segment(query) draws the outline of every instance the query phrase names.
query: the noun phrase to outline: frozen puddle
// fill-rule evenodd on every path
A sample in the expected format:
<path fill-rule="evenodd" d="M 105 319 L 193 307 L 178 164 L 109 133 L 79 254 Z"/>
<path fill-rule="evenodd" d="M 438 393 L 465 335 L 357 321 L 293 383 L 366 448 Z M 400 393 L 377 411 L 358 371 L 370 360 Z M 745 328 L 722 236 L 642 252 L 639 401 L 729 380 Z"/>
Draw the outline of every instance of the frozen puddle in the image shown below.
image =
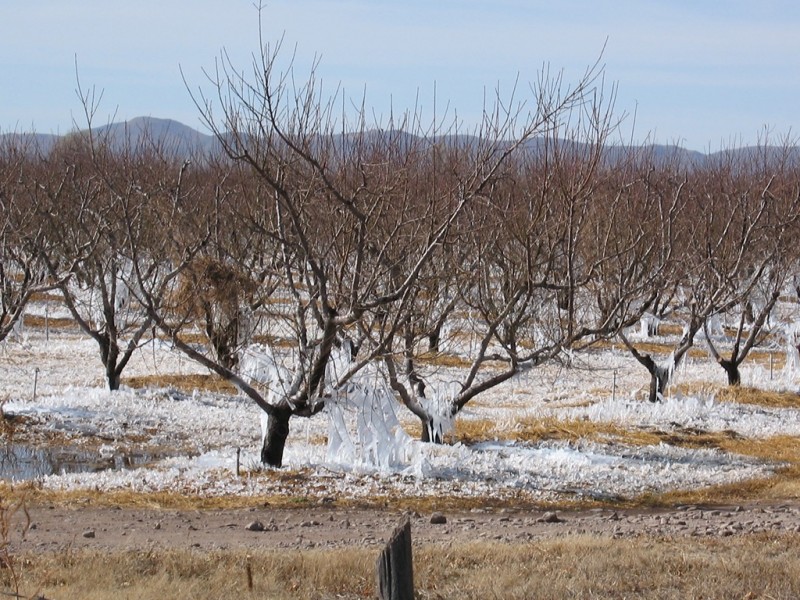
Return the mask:
<path fill-rule="evenodd" d="M 112 470 L 134 469 L 151 464 L 155 461 L 161 459 L 164 455 L 142 452 L 108 453 L 69 446 L 51 446 L 39 444 L 7 443 L 0 450 L 0 479 L 8 481 L 22 481 L 36 479 L 47 476 L 74 473 L 91 473 Z"/>

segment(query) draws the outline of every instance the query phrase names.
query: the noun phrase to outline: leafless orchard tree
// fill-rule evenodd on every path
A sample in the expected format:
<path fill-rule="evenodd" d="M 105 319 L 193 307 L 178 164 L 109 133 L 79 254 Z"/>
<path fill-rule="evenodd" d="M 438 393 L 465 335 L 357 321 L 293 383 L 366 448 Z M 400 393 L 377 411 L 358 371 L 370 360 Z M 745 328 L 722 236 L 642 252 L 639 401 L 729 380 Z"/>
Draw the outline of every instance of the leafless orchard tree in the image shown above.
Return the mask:
<path fill-rule="evenodd" d="M 26 305 L 34 293 L 53 289 L 56 279 L 49 278 L 42 259 L 42 251 L 49 243 L 39 214 L 43 197 L 42 191 L 37 185 L 37 149 L 31 146 L 30 138 L 7 136 L 0 147 L 0 341 L 4 340 L 20 322 L 23 317 Z"/>
<path fill-rule="evenodd" d="M 53 243 L 44 256 L 53 278 L 66 259 L 72 261 L 69 273 L 58 285 L 67 307 L 82 331 L 97 342 L 109 389 L 118 390 L 122 373 L 136 349 L 140 347 L 151 330 L 152 320 L 144 296 L 152 305 L 172 291 L 162 284 L 161 276 L 175 257 L 165 251 L 164 239 L 177 240 L 181 238 L 180 229 L 171 229 L 175 224 L 176 205 L 190 201 L 195 188 L 186 181 L 189 162 L 182 162 L 156 139 L 144 135 L 137 141 L 127 139 L 122 145 L 110 138 L 107 130 L 93 128 L 93 118 L 97 105 L 93 90 L 85 95 L 79 90 L 85 111 L 87 128 L 67 136 L 47 157 L 48 171 L 59 176 L 39 183 L 47 191 L 49 203 L 44 215 Z M 166 203 L 172 210 L 162 210 Z"/>
<path fill-rule="evenodd" d="M 729 385 L 737 386 L 741 383 L 740 366 L 754 348 L 765 340 L 770 332 L 768 321 L 797 264 L 798 252 L 796 243 L 800 213 L 800 190 L 797 183 L 797 164 L 789 159 L 789 145 L 781 147 L 763 146 L 757 153 L 734 163 L 735 171 L 746 180 L 750 195 L 763 195 L 767 212 L 757 238 L 752 241 L 750 264 L 745 270 L 759 275 L 737 304 L 728 311 L 730 317 L 738 313 L 738 322 L 732 335 L 727 355 L 709 330 L 707 322 L 703 326 L 709 352 L 726 373 Z"/>
<path fill-rule="evenodd" d="M 768 187 L 756 191 L 749 189 L 749 176 L 730 161 L 721 160 L 698 166 L 685 172 L 683 182 L 675 187 L 675 193 L 684 197 L 685 206 L 681 213 L 674 249 L 678 268 L 675 272 L 674 289 L 677 306 L 673 314 L 683 321 L 685 331 L 666 362 L 658 362 L 649 354 L 640 352 L 622 332 L 620 337 L 634 357 L 647 369 L 651 377 L 649 400 L 654 402 L 662 398 L 672 373 L 694 344 L 697 334 L 710 318 L 728 311 L 744 299 L 771 266 L 774 255 L 764 251 L 764 242 L 767 231 L 769 200 Z"/>
<path fill-rule="evenodd" d="M 560 77 L 546 74 L 532 87 L 533 106 L 499 104 L 486 117 L 469 151 L 456 151 L 456 174 L 432 189 L 421 189 L 420 181 L 436 181 L 437 167 L 430 132 L 421 126 L 419 113 L 391 120 L 388 129 L 368 128 L 364 109 L 352 121 L 338 111 L 339 93 L 324 100 L 314 69 L 299 83 L 292 68 L 279 71 L 279 47 L 263 46 L 249 72 L 238 70 L 224 54 L 210 78 L 213 95 L 194 95 L 203 118 L 232 162 L 247 167 L 259 183 L 257 196 L 238 206 L 237 220 L 265 257 L 268 264 L 240 257 L 220 246 L 208 250 L 225 256 L 225 263 L 256 266 L 270 276 L 260 278 L 250 269 L 247 280 L 255 283 L 254 297 L 271 297 L 261 315 L 268 320 L 266 331 L 283 337 L 282 353 L 291 357 L 287 377 L 264 388 L 208 352 L 186 343 L 181 335 L 192 319 L 177 320 L 163 303 L 145 301 L 156 325 L 185 353 L 238 386 L 268 414 L 269 425 L 261 456 L 264 463 L 280 467 L 292 416 L 313 416 L 365 366 L 392 353 L 420 278 L 448 240 L 452 229 L 473 204 L 482 202 L 505 162 L 537 133 L 547 129 L 561 111 L 584 102 L 599 73 L 592 68 L 576 86 L 567 90 Z M 348 368 L 335 372 L 328 367 L 335 347 L 352 340 L 353 356 Z M 281 285 L 273 285 L 277 273 Z"/>
<path fill-rule="evenodd" d="M 654 282 L 663 277 L 662 241 L 654 234 L 657 215 L 629 192 L 628 172 L 620 168 L 606 169 L 602 159 L 608 136 L 614 129 L 613 102 L 604 105 L 599 96 L 587 94 L 574 104 L 560 105 L 566 115 L 547 111 L 556 117 L 531 142 L 532 148 L 509 159 L 497 169 L 491 182 L 463 215 L 451 243 L 461 251 L 458 264 L 438 264 L 437 277 L 453 277 L 458 294 L 455 314 L 462 313 L 458 326 L 468 341 L 452 345 L 466 368 L 464 377 L 449 372 L 447 376 L 458 380 L 452 397 L 432 402 L 421 343 L 428 329 L 416 323 L 436 322 L 435 312 L 424 319 L 409 319 L 404 326 L 396 356 L 403 359 L 386 358 L 391 384 L 406 405 L 423 422 L 422 440 L 442 441 L 440 424 L 458 414 L 473 398 L 521 373 L 570 350 L 582 348 L 609 336 L 636 321 L 652 302 Z M 424 303 L 421 308 L 436 311 L 436 304 Z"/>

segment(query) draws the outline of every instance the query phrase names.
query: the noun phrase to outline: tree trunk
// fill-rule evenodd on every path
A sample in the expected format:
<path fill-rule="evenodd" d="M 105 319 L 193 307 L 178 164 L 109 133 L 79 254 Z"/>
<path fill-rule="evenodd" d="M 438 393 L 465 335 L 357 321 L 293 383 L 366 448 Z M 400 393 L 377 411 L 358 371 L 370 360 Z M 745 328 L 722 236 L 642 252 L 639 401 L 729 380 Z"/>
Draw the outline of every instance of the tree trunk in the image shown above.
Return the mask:
<path fill-rule="evenodd" d="M 206 332 L 215 354 L 221 365 L 230 370 L 235 370 L 238 365 L 238 358 L 236 346 L 238 338 L 238 325 L 235 323 L 231 324 L 226 328 L 215 328 L 214 324 L 209 323 L 206 328 Z"/>
<path fill-rule="evenodd" d="M 647 329 L 648 338 L 657 336 L 659 328 L 659 321 L 654 318 L 649 320 L 648 320 L 646 325 Z"/>
<path fill-rule="evenodd" d="M 431 331 L 428 335 L 428 344 L 430 352 L 438 353 L 440 349 L 441 333 L 441 328 L 440 326 Z"/>
<path fill-rule="evenodd" d="M 420 417 L 422 425 L 421 441 L 427 443 L 442 444 L 443 442 L 442 434 L 440 429 L 434 426 L 434 420 L 429 417 Z"/>
<path fill-rule="evenodd" d="M 119 354 L 119 347 L 105 336 L 97 340 L 100 346 L 102 362 L 105 368 L 107 381 L 109 390 L 114 391 L 119 390 L 120 380 L 120 373 L 117 372 L 117 365 Z"/>
<path fill-rule="evenodd" d="M 665 391 L 670 379 L 670 373 L 669 369 L 661 367 L 654 361 L 651 360 L 648 367 L 651 377 L 649 393 L 649 400 L 652 404 L 663 400 Z"/>
<path fill-rule="evenodd" d="M 739 386 L 741 383 L 741 379 L 738 362 L 723 359 L 719 361 L 719 363 L 725 371 L 727 375 L 729 386 Z"/>
<path fill-rule="evenodd" d="M 120 374 L 116 373 L 116 368 L 112 365 L 108 365 L 106 374 L 109 388 L 110 391 L 117 391 L 120 386 Z"/>
<path fill-rule="evenodd" d="M 282 467 L 282 460 L 287 438 L 289 433 L 289 422 L 291 415 L 291 411 L 279 411 L 268 417 L 268 425 L 261 452 L 261 462 L 266 465 L 277 468 Z"/>

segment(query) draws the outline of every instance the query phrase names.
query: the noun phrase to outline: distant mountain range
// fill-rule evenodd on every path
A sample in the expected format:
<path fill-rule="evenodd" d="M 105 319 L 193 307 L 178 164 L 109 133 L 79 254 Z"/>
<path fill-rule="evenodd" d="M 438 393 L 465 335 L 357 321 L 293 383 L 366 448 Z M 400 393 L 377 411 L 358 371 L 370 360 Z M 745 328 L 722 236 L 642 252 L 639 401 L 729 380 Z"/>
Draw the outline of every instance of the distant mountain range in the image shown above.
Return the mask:
<path fill-rule="evenodd" d="M 135 147 L 148 141 L 161 144 L 176 154 L 189 156 L 195 152 L 212 152 L 220 150 L 219 142 L 214 135 L 205 134 L 174 120 L 149 117 L 138 117 L 125 122 L 109 124 L 92 129 L 95 135 L 107 137 L 113 148 L 123 148 L 128 144 Z M 650 155 L 655 163 L 673 160 L 684 166 L 701 166 L 731 152 L 741 158 L 765 157 L 770 161 L 786 158 L 795 164 L 800 163 L 800 148 L 795 146 L 789 148 L 779 147 L 743 147 L 706 154 L 686 149 L 676 145 L 651 144 L 633 147 L 638 151 Z M 12 141 L 21 144 L 27 144 L 30 149 L 47 155 L 61 138 L 74 134 L 69 133 L 62 136 L 51 134 L 25 133 L 0 133 L 0 143 L 5 144 Z M 607 147 L 606 158 L 611 161 L 619 160 L 632 148 L 616 145 Z M 476 138 L 463 135 L 449 137 L 453 143 L 468 143 Z M 536 150 L 541 144 L 541 140 L 534 138 L 527 143 L 528 150 Z M 412 134 L 402 134 L 401 142 L 411 143 Z M 338 136 L 343 143 L 352 136 Z"/>
<path fill-rule="evenodd" d="M 215 136 L 202 133 L 177 121 L 150 117 L 137 117 L 128 121 L 100 126 L 92 129 L 93 134 L 107 139 L 113 148 L 122 148 L 129 144 L 135 147 L 149 140 L 161 144 L 180 155 L 184 154 L 188 155 L 196 151 L 208 151 L 219 147 Z M 4 144 L 11 140 L 46 155 L 50 152 L 59 140 L 75 134 L 72 132 L 64 135 L 32 133 L 8 133 L 0 135 L 0 141 Z"/>

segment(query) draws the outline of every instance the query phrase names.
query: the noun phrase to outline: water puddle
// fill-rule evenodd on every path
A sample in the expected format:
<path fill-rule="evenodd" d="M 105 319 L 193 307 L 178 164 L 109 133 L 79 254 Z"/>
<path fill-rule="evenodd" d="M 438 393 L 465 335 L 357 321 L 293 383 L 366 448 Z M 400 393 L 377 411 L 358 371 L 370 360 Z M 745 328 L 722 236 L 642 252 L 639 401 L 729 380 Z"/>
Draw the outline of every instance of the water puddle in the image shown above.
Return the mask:
<path fill-rule="evenodd" d="M 143 452 L 122 452 L 109 455 L 102 454 L 96 449 L 92 450 L 66 446 L 31 445 L 22 443 L 7 443 L 0 446 L 0 479 L 18 481 L 30 480 L 47 475 L 75 473 L 97 472 L 107 470 L 115 470 L 132 469 L 147 465 L 162 458 L 168 457 L 167 453 L 162 454 Z"/>

